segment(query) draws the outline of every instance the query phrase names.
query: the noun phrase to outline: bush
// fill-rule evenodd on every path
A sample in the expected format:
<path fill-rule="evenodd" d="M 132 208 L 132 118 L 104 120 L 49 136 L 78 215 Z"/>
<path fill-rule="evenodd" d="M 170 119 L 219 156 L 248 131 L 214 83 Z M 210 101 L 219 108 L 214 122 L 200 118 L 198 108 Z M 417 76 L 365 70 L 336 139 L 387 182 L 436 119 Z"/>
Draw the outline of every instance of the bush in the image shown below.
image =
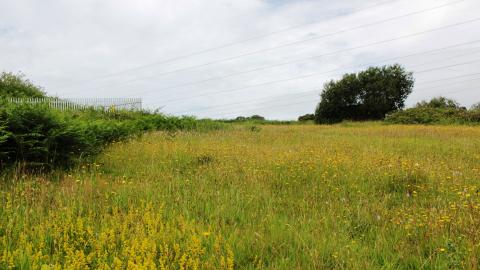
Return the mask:
<path fill-rule="evenodd" d="M 24 163 L 27 167 L 42 170 L 46 170 L 56 167 L 68 167 L 81 160 L 88 159 L 97 154 L 107 145 L 113 142 L 138 136 L 147 131 L 160 130 L 209 130 L 222 128 L 223 124 L 208 120 L 199 120 L 189 117 L 177 118 L 154 113 L 140 112 L 121 112 L 109 113 L 105 111 L 86 110 L 82 111 L 63 112 L 40 105 L 17 105 L 4 103 L 0 110 L 0 167 L 12 165 L 19 162 Z"/>
<path fill-rule="evenodd" d="M 7 98 L 38 98 L 45 97 L 45 93 L 41 88 L 24 78 L 23 74 L 17 74 L 2 72 L 0 76 L 0 168 L 18 163 L 23 163 L 29 168 L 45 170 L 55 167 L 68 167 L 82 159 L 96 155 L 108 144 L 117 141 L 140 135 L 144 132 L 155 130 L 209 130 L 224 127 L 221 123 L 208 120 L 200 120 L 190 117 L 177 118 L 144 111 L 119 111 L 88 109 L 74 111 L 62 111 L 51 109 L 46 105 L 10 104 Z"/>
<path fill-rule="evenodd" d="M 299 117 L 298 120 L 298 121 L 303 122 L 307 121 L 311 121 L 315 120 L 315 115 L 313 114 L 306 114 L 304 115 Z"/>
<path fill-rule="evenodd" d="M 262 116 L 258 115 L 253 115 L 249 117 L 239 116 L 232 120 L 230 121 L 235 122 L 239 122 L 256 121 L 263 121 L 267 120 Z"/>
<path fill-rule="evenodd" d="M 252 116 L 248 119 L 260 121 L 265 121 L 265 117 L 258 115 L 254 115 Z"/>
<path fill-rule="evenodd" d="M 398 111 L 387 116 L 384 122 L 396 124 L 473 124 L 480 123 L 480 111 L 472 110 L 468 111 L 461 108 L 444 108 L 422 107 L 417 107 L 415 108 L 411 108 L 406 110 Z"/>
<path fill-rule="evenodd" d="M 480 110 L 475 109 L 474 105 L 470 111 L 460 105 L 457 101 L 443 97 L 436 97 L 428 101 L 422 101 L 416 104 L 414 108 L 395 112 L 387 116 L 385 120 L 387 123 L 402 124 L 471 124 L 480 123 Z"/>
<path fill-rule="evenodd" d="M 75 125 L 64 118 L 62 115 L 43 106 L 34 106 L 20 105 L 18 106 L 6 106 L 0 112 L 0 122 L 2 123 L 0 147 L 0 163 L 2 166 L 15 163 L 19 161 L 28 163 L 30 167 L 48 167 L 56 165 L 64 165 L 72 162 L 73 157 L 79 156 L 81 152 L 86 152 L 90 145 L 90 141 L 86 138 L 81 126 Z"/>
<path fill-rule="evenodd" d="M 457 109 L 461 109 L 460 105 L 457 101 L 443 97 L 435 97 L 437 98 L 433 98 L 429 101 L 422 101 L 416 104 L 416 107 L 420 107 L 437 108 L 443 108 L 448 109 L 446 108 Z"/>
<path fill-rule="evenodd" d="M 40 87 L 36 86 L 31 82 L 29 80 L 25 79 L 22 73 L 17 74 L 2 72 L 0 75 L 0 98 L 12 97 L 17 98 L 38 98 L 45 97 L 45 93 Z"/>
<path fill-rule="evenodd" d="M 247 117 L 239 116 L 235 118 L 234 121 L 240 121 L 238 122 L 243 121 L 247 121 Z"/>

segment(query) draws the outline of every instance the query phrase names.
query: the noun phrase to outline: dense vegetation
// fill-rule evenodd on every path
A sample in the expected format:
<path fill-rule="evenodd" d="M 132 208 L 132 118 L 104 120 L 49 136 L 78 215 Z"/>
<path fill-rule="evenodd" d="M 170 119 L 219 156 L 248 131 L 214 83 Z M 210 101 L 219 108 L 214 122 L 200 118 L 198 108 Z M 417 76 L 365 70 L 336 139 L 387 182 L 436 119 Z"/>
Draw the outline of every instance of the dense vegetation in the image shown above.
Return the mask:
<path fill-rule="evenodd" d="M 240 116 L 233 119 L 226 119 L 218 120 L 219 122 L 226 123 L 233 123 L 250 125 L 286 125 L 295 124 L 299 123 L 297 121 L 281 120 L 270 120 L 265 118 L 265 117 L 258 115 L 254 115 L 249 117 Z"/>
<path fill-rule="evenodd" d="M 428 101 L 419 102 L 415 107 L 395 112 L 386 117 L 385 122 L 397 124 L 480 124 L 480 110 L 474 106 L 469 110 L 459 105 L 459 103 L 454 100 L 448 99 L 444 97 L 438 97 Z"/>
<path fill-rule="evenodd" d="M 23 74 L 17 74 L 6 72 L 2 72 L 0 75 L 0 98 L 10 97 L 19 98 L 36 98 L 45 97 L 45 92 L 39 87 L 33 84 L 32 82 L 25 78 Z"/>
<path fill-rule="evenodd" d="M 251 121 L 262 121 L 266 120 L 265 117 L 258 115 L 253 115 L 249 117 L 239 116 L 234 119 L 234 121 L 240 122 Z"/>
<path fill-rule="evenodd" d="M 313 114 L 307 114 L 303 115 L 299 117 L 298 116 L 298 120 L 299 122 L 314 121 L 315 119 L 315 115 Z"/>
<path fill-rule="evenodd" d="M 433 98 L 429 101 L 424 101 L 426 100 L 417 103 L 415 107 L 418 108 L 427 108 L 448 109 L 466 109 L 462 107 L 461 107 L 459 103 L 455 100 L 440 96 L 441 97 L 435 97 Z"/>
<path fill-rule="evenodd" d="M 114 142 L 141 135 L 145 132 L 157 130 L 165 130 L 169 131 L 186 130 L 217 129 L 221 127 L 221 123 L 205 120 L 198 120 L 191 117 L 171 117 L 156 113 L 141 111 L 120 111 L 87 109 L 74 111 L 62 111 L 49 108 L 46 104 L 39 104 L 35 105 L 10 103 L 6 98 L 33 98 L 46 97 L 42 89 L 23 77 L 23 75 L 3 72 L 0 76 L 0 170 L 16 165 L 39 171 L 49 170 L 56 167 L 69 167 L 82 161 L 86 162 L 99 153 L 108 145 Z"/>
<path fill-rule="evenodd" d="M 188 117 L 171 117 L 157 113 L 138 111 L 93 110 L 59 111 L 40 105 L 14 105 L 2 99 L 0 105 L 0 269 L 319 269 L 479 269 L 480 210 L 480 126 L 412 126 L 346 122 L 340 125 L 305 125 L 315 115 L 304 115 L 298 121 L 270 121 L 258 115 L 222 121 L 200 120 Z M 399 67 L 384 67 L 345 77 L 343 81 L 327 83 L 325 94 L 356 92 L 355 87 L 362 86 L 362 103 L 345 103 L 340 118 L 321 117 L 321 123 L 382 118 L 387 111 L 386 123 L 480 123 L 480 105 L 467 110 L 454 101 L 442 97 L 418 103 L 414 108 L 390 112 L 403 107 L 403 99 L 410 85 L 409 75 Z M 3 97 L 39 97 L 44 95 L 40 89 L 17 75 L 7 74 L 0 90 Z M 377 101 L 372 95 L 381 88 L 375 81 L 386 84 L 389 71 L 404 76 L 404 83 L 393 84 L 392 89 L 403 85 L 405 91 L 395 103 L 384 95 L 379 101 L 389 103 L 370 108 L 364 107 Z M 224 130 L 225 122 L 232 124 Z M 316 117 L 325 111 L 317 110 Z M 212 132 L 188 132 L 206 130 Z"/>
<path fill-rule="evenodd" d="M 246 125 L 236 125 L 232 128 L 205 133 L 191 132 L 155 132 L 132 141 L 116 143 L 108 147 L 93 163 L 73 170 L 51 182 L 51 176 L 15 174 L 4 178 L 0 187 L 0 268 L 34 269 L 38 268 L 109 269 L 161 268 L 178 269 L 268 269 L 478 269 L 480 254 L 480 195 L 480 127 L 460 126 L 410 126 L 367 123 L 351 123 L 347 125 L 322 126 L 316 125 L 264 126 L 259 132 L 253 132 Z"/>
<path fill-rule="evenodd" d="M 31 168 L 42 170 L 60 166 L 67 167 L 75 164 L 80 160 L 88 161 L 91 157 L 97 154 L 107 145 L 113 142 L 140 135 L 145 132 L 156 130 L 188 130 L 211 129 L 219 128 L 222 124 L 207 120 L 198 120 L 187 117 L 180 118 L 170 117 L 155 113 L 120 111 L 115 112 L 94 110 L 72 111 L 59 111 L 40 105 L 17 105 L 4 103 L 0 108 L 0 167 L 21 163 Z"/>
<path fill-rule="evenodd" d="M 359 73 L 345 74 L 341 80 L 326 83 L 321 94 L 321 100 L 317 107 L 315 114 L 315 119 L 317 123 L 333 123 L 340 122 L 344 120 L 380 120 L 384 118 L 387 113 L 401 109 L 404 107 L 406 99 L 411 92 L 414 84 L 414 80 L 412 74 L 399 65 L 392 65 L 394 66 L 372 67 Z"/>

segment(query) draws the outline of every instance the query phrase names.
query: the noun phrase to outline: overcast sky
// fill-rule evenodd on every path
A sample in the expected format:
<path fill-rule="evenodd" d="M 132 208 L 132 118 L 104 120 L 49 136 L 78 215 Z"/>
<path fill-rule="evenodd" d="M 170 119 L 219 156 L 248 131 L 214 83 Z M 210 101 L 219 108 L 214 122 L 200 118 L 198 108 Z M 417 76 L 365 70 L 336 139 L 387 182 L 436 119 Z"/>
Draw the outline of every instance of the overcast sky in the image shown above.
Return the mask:
<path fill-rule="evenodd" d="M 399 63 L 415 73 L 416 88 L 408 100 L 409 107 L 420 100 L 442 95 L 453 98 L 467 107 L 480 100 L 480 19 L 480 1 L 476 0 L 370 0 L 140 0 L 0 0 L 0 71 L 22 72 L 35 83 L 43 87 L 48 94 L 63 97 L 141 97 L 145 108 L 161 108 L 165 113 L 193 115 L 200 117 L 225 118 L 241 115 L 259 114 L 271 119 L 295 119 L 300 115 L 313 112 L 323 85 L 326 81 L 339 78 L 343 73 L 360 71 L 368 66 Z"/>

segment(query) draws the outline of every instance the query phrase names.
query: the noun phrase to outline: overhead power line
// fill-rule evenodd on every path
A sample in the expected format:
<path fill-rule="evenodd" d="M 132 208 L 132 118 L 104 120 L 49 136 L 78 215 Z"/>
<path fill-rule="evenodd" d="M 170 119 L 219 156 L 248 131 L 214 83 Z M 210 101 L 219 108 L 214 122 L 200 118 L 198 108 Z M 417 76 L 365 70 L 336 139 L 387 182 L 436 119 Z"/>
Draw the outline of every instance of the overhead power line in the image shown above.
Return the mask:
<path fill-rule="evenodd" d="M 254 110 L 270 108 L 287 107 L 297 105 L 312 103 L 312 99 L 307 101 L 298 102 L 285 104 L 280 104 L 268 106 L 262 106 L 255 108 L 247 109 L 247 111 L 254 111 Z M 480 88 L 478 87 L 471 87 L 473 88 L 464 89 L 456 91 L 444 93 L 438 93 L 441 95 L 458 93 L 462 92 L 476 90 Z M 238 111 L 222 113 L 219 115 L 224 117 L 226 116 L 235 115 L 245 113 L 246 110 L 238 110 Z"/>
<path fill-rule="evenodd" d="M 303 27 L 319 23 L 325 21 L 323 18 L 322 21 L 316 21 L 304 23 L 278 30 L 262 34 L 248 38 L 228 43 L 214 47 L 178 56 L 152 63 L 139 67 L 141 69 L 146 67 L 151 66 L 173 62 L 194 56 L 200 55 L 214 51 L 226 48 L 245 43 L 264 38 L 270 36 L 282 33 Z M 368 10 L 382 6 L 389 3 L 401 1 L 399 0 L 389 0 L 377 3 L 373 5 L 355 9 L 347 14 L 350 15 L 358 13 L 362 11 Z M 330 16 L 333 18 L 338 16 Z"/>
<path fill-rule="evenodd" d="M 211 106 L 207 108 L 196 109 L 192 110 L 186 110 L 182 111 L 172 112 L 172 114 L 181 114 L 194 112 L 205 111 L 211 111 L 213 107 L 214 108 L 223 107 L 227 107 L 235 105 L 239 105 L 253 103 L 253 102 L 267 100 L 276 99 L 288 96 L 294 96 L 294 98 L 301 96 L 311 95 L 313 93 L 320 93 L 321 90 L 317 88 L 317 89 L 312 90 L 293 93 L 292 93 L 281 95 L 266 97 L 261 98 L 257 99 L 251 99 L 246 101 L 238 102 L 223 104 L 216 106 Z"/>
<path fill-rule="evenodd" d="M 285 107 L 310 103 L 312 103 L 311 99 L 307 101 L 297 102 L 293 103 L 276 105 L 268 106 L 262 106 L 258 108 L 255 108 L 249 110 L 254 110 L 270 108 Z M 223 117 L 232 115 L 236 115 L 241 114 L 245 112 L 244 110 L 232 112 L 228 112 L 220 114 L 220 116 L 224 116 Z"/>
<path fill-rule="evenodd" d="M 430 80 L 432 81 L 423 82 L 415 85 L 418 86 L 420 84 L 427 84 L 434 83 L 456 79 L 468 77 L 478 75 L 480 75 L 480 72 L 475 72 L 477 73 L 471 73 L 457 76 L 444 78 L 436 80 Z"/>
<path fill-rule="evenodd" d="M 216 106 L 210 106 L 207 108 L 203 108 L 190 110 L 186 110 L 174 112 L 170 113 L 175 115 L 180 114 L 203 111 L 210 111 L 215 110 L 215 108 L 223 107 L 227 107 L 236 105 L 249 104 L 258 101 L 276 100 L 286 98 L 294 98 L 304 96 L 311 95 L 315 93 L 320 94 L 321 89 L 317 89 L 299 92 L 291 93 L 280 95 L 273 96 L 247 100 L 246 101 L 238 102 L 223 104 Z M 467 82 L 476 81 L 480 80 L 480 78 L 475 78 L 471 79 L 457 82 L 453 82 L 449 83 L 426 88 L 422 88 L 418 90 L 414 90 L 413 93 L 423 92 L 429 90 L 448 86 Z M 446 79 L 441 79 L 420 83 L 422 85 L 427 83 L 438 82 L 444 82 Z M 451 79 L 456 79 L 460 77 L 464 77 L 468 75 L 461 75 L 463 76 L 451 77 Z M 474 73 L 474 75 L 480 75 L 480 73 Z M 469 73 L 468 76 L 472 76 Z"/>
<path fill-rule="evenodd" d="M 444 93 L 441 95 L 445 95 L 454 94 L 467 91 L 467 89 L 463 89 L 455 91 L 453 91 Z M 472 90 L 476 90 L 478 91 L 480 90 L 480 86 L 477 86 L 473 88 L 468 90 L 468 91 Z"/>
<path fill-rule="evenodd" d="M 304 39 L 267 48 L 262 49 L 246 53 L 217 60 L 202 64 L 179 69 L 157 74 L 156 76 L 161 76 L 165 75 L 207 66 L 240 58 L 265 52 L 295 45 L 302 43 L 320 39 L 337 35 L 353 31 L 400 19 L 428 12 L 446 7 L 467 1 L 468 0 L 458 0 L 452 2 L 413 12 L 389 18 L 341 30 L 306 39 Z M 163 62 L 155 62 L 152 63 L 120 71 L 99 77 L 75 84 L 74 86 L 100 80 L 101 79 L 112 77 L 136 70 L 140 70 L 149 67 L 157 65 Z M 63 88 L 68 88 L 72 86 L 67 86 Z"/>
<path fill-rule="evenodd" d="M 139 95 L 149 93 L 155 91 L 160 91 L 174 89 L 182 87 L 187 86 L 195 85 L 210 81 L 227 78 L 232 76 L 241 75 L 249 73 L 256 71 L 264 70 L 272 68 L 313 59 L 340 54 L 342 53 L 359 49 L 387 43 L 399 40 L 413 37 L 454 27 L 478 21 L 480 20 L 478 17 L 477 19 L 459 23 L 431 29 L 402 36 L 390 39 L 375 42 L 363 45 L 348 48 L 340 50 L 334 51 L 319 55 L 292 61 L 277 64 L 234 73 L 219 77 L 210 78 L 205 80 L 197 81 L 164 88 L 140 92 L 133 95 L 123 96 L 127 97 Z M 436 52 L 480 42 L 480 40 L 474 40 L 467 42 L 453 45 L 445 47 L 417 53 L 420 54 L 432 53 Z M 387 59 L 383 61 L 389 61 L 397 59 L 405 58 L 417 55 L 415 52 L 414 54 L 398 57 Z"/>
<path fill-rule="evenodd" d="M 270 81 L 258 84 L 255 84 L 243 87 L 223 90 L 219 91 L 205 93 L 192 96 L 172 99 L 162 101 L 164 104 L 178 101 L 187 100 L 192 98 L 213 95 L 234 92 L 245 89 L 251 88 L 279 83 L 284 82 L 307 78 L 326 74 L 335 71 L 339 70 L 340 69 L 336 69 L 332 71 L 327 71 L 311 73 L 306 75 L 298 76 L 285 79 Z M 464 63 L 460 65 L 465 65 L 471 63 L 479 61 L 480 60 L 474 60 L 476 61 L 471 61 Z M 158 100 L 155 100 L 155 102 L 150 102 L 145 104 L 153 104 L 158 103 Z M 452 67 L 456 66 L 458 65 L 454 65 Z"/>
<path fill-rule="evenodd" d="M 335 55 L 349 51 L 358 50 L 356 49 L 364 48 L 399 40 L 431 32 L 431 31 L 427 32 L 424 31 L 408 35 L 407 35 L 392 39 L 384 40 L 360 46 L 353 47 L 332 52 L 324 54 L 301 59 L 262 67 L 244 71 L 232 73 L 230 74 L 218 77 L 213 77 L 208 79 L 186 83 L 168 87 L 152 90 L 147 91 L 139 92 L 134 95 L 122 96 L 127 97 L 136 96 L 153 92 L 160 91 L 175 89 L 187 86 L 197 85 L 203 83 L 227 78 L 239 75 L 242 75 L 258 71 L 265 70 L 273 68 L 290 64 L 297 63 L 327 56 Z M 453 45 L 445 47 L 421 52 L 403 56 L 386 59 L 380 62 L 385 62 L 414 56 L 439 52 L 450 49 L 473 44 L 480 42 L 480 40 L 476 40 L 467 42 Z"/>
<path fill-rule="evenodd" d="M 252 69 L 236 72 L 221 76 L 195 81 L 157 89 L 139 92 L 134 95 L 140 95 L 158 91 L 170 90 L 188 86 L 196 85 L 208 82 L 246 74 L 259 71 L 266 70 L 274 68 L 291 64 L 298 63 L 324 57 L 338 54 L 363 48 L 367 48 L 373 46 L 387 43 L 417 36 L 432 32 L 437 31 L 437 29 L 427 31 L 429 32 L 424 31 L 402 36 L 396 38 L 384 40 L 359 46 L 352 47 L 323 54 L 295 60 L 286 62 L 279 63 L 272 65 L 264 66 Z M 476 40 L 467 42 L 453 45 L 441 48 L 431 50 L 424 52 L 418 54 L 433 53 L 476 43 L 480 42 L 480 40 Z M 114 86 L 121 86 L 124 84 L 117 84 Z M 123 97 L 129 97 L 133 95 L 131 95 Z M 415 57 L 415 54 L 410 55 Z"/>
<path fill-rule="evenodd" d="M 290 93 L 279 95 L 248 100 L 246 101 L 231 103 L 223 104 L 216 106 L 211 106 L 207 108 L 203 108 L 197 109 L 172 112 L 172 114 L 181 114 L 193 112 L 204 111 L 209 111 L 212 109 L 210 108 L 227 107 L 233 105 L 245 104 L 268 99 L 275 99 L 288 96 L 296 96 L 315 93 L 319 93 L 322 91 L 316 88 L 315 90 L 306 91 Z M 439 87 L 449 86 L 453 84 L 463 83 L 473 81 L 480 80 L 480 78 L 474 78 L 460 81 L 448 82 L 449 81 L 463 78 L 468 77 L 480 75 L 480 71 L 476 73 L 471 73 L 467 74 L 428 81 L 424 81 L 419 83 L 415 83 L 415 88 L 421 85 L 425 85 L 447 81 L 447 83 L 435 86 L 431 88 L 427 88 L 427 90 Z M 424 91 L 423 89 L 419 90 L 415 89 L 413 94 Z M 420 64 L 415 66 L 421 66 Z"/>
<path fill-rule="evenodd" d="M 164 105 L 178 101 L 182 101 L 187 100 L 198 97 L 208 96 L 217 94 L 221 94 L 234 92 L 246 89 L 251 88 L 283 82 L 306 78 L 309 77 L 317 76 L 319 74 L 308 74 L 310 75 L 305 75 L 297 77 L 295 77 L 287 79 L 272 81 L 260 84 L 252 85 L 245 87 L 232 89 L 221 91 L 209 93 L 202 94 L 178 99 L 173 99 L 165 102 Z M 480 58 L 475 60 L 469 61 L 450 65 L 432 68 L 415 72 L 414 73 L 416 74 L 434 71 L 449 68 L 480 62 Z"/>

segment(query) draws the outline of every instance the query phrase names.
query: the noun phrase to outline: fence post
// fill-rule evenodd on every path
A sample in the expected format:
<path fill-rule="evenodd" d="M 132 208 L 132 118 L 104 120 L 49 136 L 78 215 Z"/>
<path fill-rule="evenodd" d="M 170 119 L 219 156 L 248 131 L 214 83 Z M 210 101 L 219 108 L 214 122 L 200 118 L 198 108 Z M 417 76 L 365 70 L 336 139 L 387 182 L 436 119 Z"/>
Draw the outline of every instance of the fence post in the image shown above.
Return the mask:
<path fill-rule="evenodd" d="M 57 109 L 62 111 L 71 110 L 77 110 L 91 108 L 98 110 L 101 109 L 107 111 L 112 108 L 123 110 L 127 110 L 136 111 L 142 110 L 142 98 L 87 98 L 83 99 L 79 98 L 70 98 L 65 99 L 51 98 L 27 98 L 9 97 L 5 100 L 10 103 L 25 105 L 26 104 L 35 105 L 42 104 L 48 107 L 53 109 Z"/>

